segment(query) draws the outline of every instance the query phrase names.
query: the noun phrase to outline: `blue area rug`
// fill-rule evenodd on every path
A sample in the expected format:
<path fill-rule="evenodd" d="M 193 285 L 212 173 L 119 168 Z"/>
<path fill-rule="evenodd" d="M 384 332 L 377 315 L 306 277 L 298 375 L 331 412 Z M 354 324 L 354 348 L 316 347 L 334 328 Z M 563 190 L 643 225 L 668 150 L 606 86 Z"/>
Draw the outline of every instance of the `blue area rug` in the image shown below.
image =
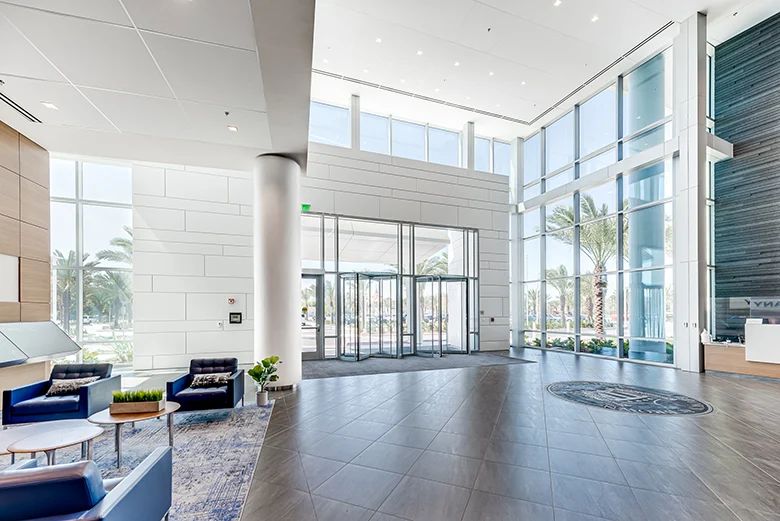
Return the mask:
<path fill-rule="evenodd" d="M 586 381 L 568 381 L 553 383 L 547 386 L 547 391 L 559 398 L 584 405 L 603 408 L 609 410 L 633 413 L 670 416 L 677 415 L 694 415 L 707 414 L 714 409 L 708 404 L 688 396 L 659 389 L 613 383 Z"/>
<path fill-rule="evenodd" d="M 177 413 L 175 417 L 173 468 L 173 502 L 170 519 L 174 521 L 238 521 L 246 498 L 271 414 L 273 406 L 259 407 L 249 405 L 231 410 Z M 95 440 L 94 456 L 104 478 L 125 477 L 156 448 L 168 445 L 167 420 L 147 420 L 136 424 L 134 429 L 128 424 L 123 427 L 122 469 L 117 469 L 114 448 L 114 428 L 106 425 L 104 434 Z M 57 463 L 66 463 L 80 458 L 80 446 L 57 450 Z M 10 456 L 1 456 L 0 471 L 10 464 Z M 45 458 L 40 457 L 40 464 L 45 466 Z"/>

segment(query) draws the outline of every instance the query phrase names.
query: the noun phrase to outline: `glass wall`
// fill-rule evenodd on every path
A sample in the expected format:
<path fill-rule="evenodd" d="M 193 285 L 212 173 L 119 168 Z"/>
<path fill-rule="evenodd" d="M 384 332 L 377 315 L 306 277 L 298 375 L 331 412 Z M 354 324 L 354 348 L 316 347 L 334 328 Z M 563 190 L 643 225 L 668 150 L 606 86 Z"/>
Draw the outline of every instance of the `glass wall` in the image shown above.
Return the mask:
<path fill-rule="evenodd" d="M 525 345 L 673 364 L 673 317 L 671 161 L 658 163 L 620 178 L 565 197 L 523 214 L 523 280 Z"/>
<path fill-rule="evenodd" d="M 351 146 L 350 135 L 350 124 L 349 109 L 321 103 L 311 102 L 310 106 L 309 129 L 309 141 L 348 148 Z"/>
<path fill-rule="evenodd" d="M 133 241 L 132 216 L 132 179 L 130 167 L 84 162 L 53 158 L 50 164 L 52 284 L 53 291 L 52 320 L 84 347 L 80 355 L 84 362 L 109 361 L 116 363 L 128 363 L 132 361 L 132 263 Z"/>
<path fill-rule="evenodd" d="M 368 330 L 357 333 L 355 317 L 345 310 L 339 325 L 337 303 L 345 287 L 338 282 L 346 277 L 356 285 L 360 280 L 349 274 L 364 273 L 375 279 L 387 276 L 400 283 L 393 287 L 401 310 L 398 331 L 402 354 L 413 354 L 415 336 L 431 339 L 433 323 L 429 318 L 416 326 L 412 323 L 417 306 L 442 310 L 442 329 L 435 332 L 450 346 L 465 346 L 468 338 L 469 350 L 479 349 L 477 231 L 466 229 L 440 228 L 393 222 L 346 218 L 321 214 L 301 213 L 302 272 L 309 275 L 324 275 L 324 354 L 326 358 L 338 357 L 339 335 L 365 336 Z M 467 313 L 457 314 L 454 302 L 473 303 Z M 314 295 L 303 294 L 311 289 L 302 288 L 302 299 L 310 310 L 317 307 L 309 302 Z M 434 285 L 447 288 L 440 301 L 438 292 L 432 293 Z M 438 280 L 449 278 L 461 280 L 462 284 L 446 284 Z M 364 318 L 360 321 L 368 327 L 377 328 Z M 465 299 L 465 291 L 469 291 L 469 298 Z"/>

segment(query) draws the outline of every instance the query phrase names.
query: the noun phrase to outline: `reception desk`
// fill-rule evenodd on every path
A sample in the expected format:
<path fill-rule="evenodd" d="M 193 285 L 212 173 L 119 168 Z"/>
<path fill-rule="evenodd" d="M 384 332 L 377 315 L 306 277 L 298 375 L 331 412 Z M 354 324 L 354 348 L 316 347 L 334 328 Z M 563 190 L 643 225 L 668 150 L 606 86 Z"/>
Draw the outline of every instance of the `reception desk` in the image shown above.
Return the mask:
<path fill-rule="evenodd" d="M 745 326 L 745 359 L 749 362 L 756 362 L 774 364 L 780 364 L 780 324 L 757 324 L 747 323 Z"/>

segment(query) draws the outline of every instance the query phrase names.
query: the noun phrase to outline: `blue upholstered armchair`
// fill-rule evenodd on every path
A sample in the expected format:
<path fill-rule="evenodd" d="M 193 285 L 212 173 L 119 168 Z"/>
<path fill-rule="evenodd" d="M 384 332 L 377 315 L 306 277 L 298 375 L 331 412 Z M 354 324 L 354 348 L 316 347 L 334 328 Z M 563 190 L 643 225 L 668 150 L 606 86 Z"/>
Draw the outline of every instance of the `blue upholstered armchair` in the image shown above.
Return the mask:
<path fill-rule="evenodd" d="M 94 462 L 90 461 L 36 468 L 36 460 L 26 460 L 0 473 L 0 504 L 2 508 L 0 518 L 6 521 L 32 521 L 55 520 L 59 521 L 86 520 L 124 521 L 132 520 L 157 521 L 167 517 L 172 503 L 172 450 L 168 447 L 157 449 L 125 478 L 102 480 L 98 468 Z"/>
<path fill-rule="evenodd" d="M 180 411 L 188 411 L 212 409 L 234 408 L 240 400 L 243 405 L 244 387 L 244 369 L 238 370 L 238 360 L 234 358 L 211 358 L 207 359 L 191 359 L 189 373 L 167 383 L 167 400 L 181 404 Z M 226 385 L 201 388 L 192 388 L 191 385 L 196 374 L 231 373 Z"/>
<path fill-rule="evenodd" d="M 54 366 L 50 379 L 9 390 L 3 391 L 3 403 L 2 418 L 4 426 L 15 424 L 68 419 L 84 419 L 95 413 L 107 408 L 112 400 L 112 392 L 121 388 L 121 376 L 111 376 L 112 364 L 104 363 L 95 364 L 58 364 Z M 68 379 L 83 378 L 97 376 L 99 380 L 81 387 L 78 394 L 59 396 L 45 396 L 51 385 L 52 379 Z"/>

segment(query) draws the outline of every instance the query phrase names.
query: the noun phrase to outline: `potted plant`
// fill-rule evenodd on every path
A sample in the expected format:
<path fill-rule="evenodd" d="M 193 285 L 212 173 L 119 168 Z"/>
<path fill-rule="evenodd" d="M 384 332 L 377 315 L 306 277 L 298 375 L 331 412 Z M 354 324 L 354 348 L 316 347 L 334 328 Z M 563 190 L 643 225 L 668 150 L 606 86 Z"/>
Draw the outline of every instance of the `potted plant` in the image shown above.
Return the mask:
<path fill-rule="evenodd" d="M 113 401 L 109 407 L 111 414 L 125 414 L 134 413 L 157 412 L 165 408 L 166 403 L 163 397 L 163 389 L 153 389 L 149 390 L 113 391 Z"/>
<path fill-rule="evenodd" d="M 264 406 L 268 404 L 268 391 L 265 390 L 268 383 L 275 382 L 279 379 L 277 373 L 277 365 L 282 363 L 278 356 L 271 356 L 259 362 L 251 369 L 247 373 L 257 383 L 257 392 L 256 397 L 258 406 Z"/>

